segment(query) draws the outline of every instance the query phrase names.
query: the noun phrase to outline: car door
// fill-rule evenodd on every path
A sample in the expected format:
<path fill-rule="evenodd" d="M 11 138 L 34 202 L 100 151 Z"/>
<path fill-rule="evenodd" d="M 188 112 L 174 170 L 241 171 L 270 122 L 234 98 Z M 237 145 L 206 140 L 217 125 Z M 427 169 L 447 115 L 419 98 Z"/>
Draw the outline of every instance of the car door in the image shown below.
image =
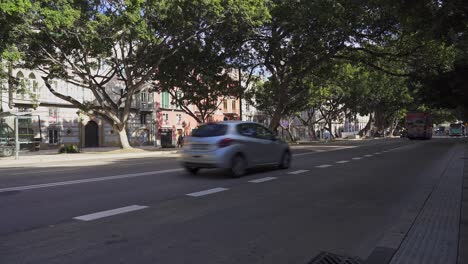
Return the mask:
<path fill-rule="evenodd" d="M 256 137 L 259 142 L 259 148 L 261 160 L 259 161 L 263 164 L 267 164 L 278 163 L 280 159 L 280 155 L 281 155 L 279 147 L 279 142 L 271 131 L 265 127 L 259 124 L 255 124 L 257 133 L 256 132 Z"/>
<path fill-rule="evenodd" d="M 238 140 L 242 145 L 242 150 L 246 156 L 249 164 L 254 166 L 262 163 L 261 159 L 262 154 L 260 149 L 261 145 L 256 136 L 257 131 L 256 130 L 255 124 L 251 123 L 244 123 L 237 125 L 237 131 L 240 136 Z"/>

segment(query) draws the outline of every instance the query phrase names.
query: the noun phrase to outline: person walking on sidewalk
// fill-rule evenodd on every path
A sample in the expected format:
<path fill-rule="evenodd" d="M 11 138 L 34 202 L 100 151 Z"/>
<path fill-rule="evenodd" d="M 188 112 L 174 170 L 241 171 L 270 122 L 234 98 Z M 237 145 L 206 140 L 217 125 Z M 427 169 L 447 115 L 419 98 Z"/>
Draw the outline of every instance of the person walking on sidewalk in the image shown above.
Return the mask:
<path fill-rule="evenodd" d="M 184 143 L 184 136 L 181 134 L 180 134 L 177 140 L 177 146 L 178 148 L 182 148 Z"/>

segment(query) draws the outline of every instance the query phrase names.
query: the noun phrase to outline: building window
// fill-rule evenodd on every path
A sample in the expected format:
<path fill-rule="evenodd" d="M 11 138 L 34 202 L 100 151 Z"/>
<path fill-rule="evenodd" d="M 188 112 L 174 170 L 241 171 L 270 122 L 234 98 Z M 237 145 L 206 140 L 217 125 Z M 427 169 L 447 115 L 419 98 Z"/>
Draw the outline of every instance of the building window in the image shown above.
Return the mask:
<path fill-rule="evenodd" d="M 58 121 L 58 108 L 49 108 L 49 123 L 52 124 L 56 124 Z"/>
<path fill-rule="evenodd" d="M 29 78 L 29 84 L 32 89 L 33 93 L 36 94 L 37 94 L 38 90 L 38 83 L 34 74 L 35 73 L 30 73 Z"/>
<path fill-rule="evenodd" d="M 180 125 L 182 121 L 182 114 L 176 114 L 177 120 L 177 124 L 179 124 Z"/>
<path fill-rule="evenodd" d="M 164 113 L 162 114 L 163 120 L 163 124 L 168 124 L 169 114 L 168 113 Z"/>
<path fill-rule="evenodd" d="M 141 109 L 148 109 L 149 107 L 149 94 L 147 92 L 143 92 L 141 93 L 140 94 L 140 105 L 138 107 Z"/>
<path fill-rule="evenodd" d="M 53 127 L 48 129 L 48 143 L 54 145 L 59 143 L 59 132 L 57 128 Z"/>
<path fill-rule="evenodd" d="M 236 110 L 236 100 L 233 100 L 232 103 L 232 112 L 235 112 Z"/>
<path fill-rule="evenodd" d="M 180 99 L 182 96 L 182 92 L 180 91 L 176 91 L 176 95 L 175 93 L 176 98 L 174 98 L 175 109 L 176 109 L 180 110 L 181 108 L 180 104 L 179 104 L 178 100 L 175 99 Z"/>
<path fill-rule="evenodd" d="M 19 86 L 18 84 L 17 90 L 21 95 L 20 94 L 21 99 L 25 99 L 26 87 L 26 86 L 23 73 L 20 70 L 16 75 L 17 80 L 18 78 Z"/>
<path fill-rule="evenodd" d="M 226 99 L 224 99 L 223 102 L 223 108 L 226 113 L 228 109 L 228 103 Z"/>
<path fill-rule="evenodd" d="M 148 93 L 144 92 L 143 92 L 140 94 L 141 98 L 141 102 L 145 102 L 144 103 L 148 102 Z"/>
<path fill-rule="evenodd" d="M 144 125 L 145 124 L 147 123 L 147 114 L 145 113 L 141 113 L 140 116 L 140 124 Z"/>
<path fill-rule="evenodd" d="M 170 108 L 170 102 L 169 93 L 167 92 L 162 92 L 161 102 L 161 106 L 162 108 L 166 108 L 166 109 Z"/>

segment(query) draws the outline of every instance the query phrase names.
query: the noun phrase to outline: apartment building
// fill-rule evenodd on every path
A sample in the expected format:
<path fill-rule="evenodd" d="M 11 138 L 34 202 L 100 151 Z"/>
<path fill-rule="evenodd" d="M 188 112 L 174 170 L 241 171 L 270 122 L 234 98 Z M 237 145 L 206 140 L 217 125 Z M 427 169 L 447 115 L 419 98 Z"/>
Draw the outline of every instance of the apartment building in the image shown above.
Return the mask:
<path fill-rule="evenodd" d="M 9 92 L 7 85 L 0 90 L 0 112 L 7 113 L 28 113 L 32 116 L 29 122 L 23 121 L 20 129 L 30 131 L 39 142 L 42 149 L 55 148 L 68 144 L 74 144 L 81 147 L 98 147 L 119 146 L 119 139 L 111 125 L 99 118 L 80 114 L 79 110 L 70 103 L 55 96 L 47 88 L 43 82 L 40 72 L 26 69 L 15 69 L 12 74 L 24 84 L 21 92 Z M 179 134 L 190 135 L 192 130 L 199 125 L 195 118 L 186 113 L 174 103 L 168 92 L 152 93 L 144 91 L 134 96 L 131 116 L 127 124 L 127 133 L 131 146 L 151 145 L 174 146 Z M 219 98 L 219 108 L 209 117 L 209 121 L 235 120 L 240 118 L 240 101 L 236 98 Z M 90 90 L 61 80 L 53 80 L 52 85 L 55 90 L 63 94 L 69 95 L 80 102 L 94 102 L 94 96 Z M 117 92 L 122 88 L 118 80 L 112 80 L 108 85 Z M 188 108 L 195 114 L 199 113 L 196 106 L 192 105 Z M 4 124 L 13 128 L 13 122 L 3 119 Z"/>
<path fill-rule="evenodd" d="M 168 92 L 163 92 L 159 93 L 154 93 L 154 97 L 156 109 L 155 119 L 157 126 L 157 144 L 163 146 L 176 145 L 177 136 L 182 135 L 186 136 L 191 134 L 192 130 L 196 128 L 199 124 L 196 119 L 184 111 L 176 104 Z M 238 120 L 240 117 L 240 100 L 232 97 L 233 98 L 220 98 L 218 102 L 219 108 L 214 111 L 212 115 L 208 117 L 208 122 L 215 122 L 222 121 L 226 119 L 231 120 Z M 191 112 L 196 115 L 199 115 L 199 111 L 195 105 L 189 105 L 188 107 Z"/>
<path fill-rule="evenodd" d="M 48 90 L 41 77 L 41 73 L 37 71 L 24 69 L 15 69 L 12 74 L 23 84 L 20 91 L 14 92 L 5 85 L 0 90 L 0 112 L 7 113 L 27 113 L 31 116 L 30 120 L 23 120 L 20 124 L 19 132 L 26 131 L 39 141 L 41 149 L 57 148 L 63 145 L 72 144 L 82 147 L 96 147 L 119 146 L 119 139 L 111 125 L 97 117 L 91 117 L 81 114 L 77 108 L 68 102 L 57 97 Z M 153 98 L 146 93 L 137 95 L 132 106 L 133 110 L 128 125 L 128 133 L 130 142 L 134 145 L 140 145 L 149 144 L 155 129 L 154 121 L 151 117 L 147 119 L 143 118 L 154 111 Z M 69 95 L 80 102 L 91 102 L 95 100 L 91 91 L 82 87 L 68 83 L 62 80 L 51 80 L 52 88 L 63 94 Z M 14 129 L 12 121 L 4 118 L 0 121 L 10 130 Z M 118 82 L 109 83 L 119 90 Z"/>

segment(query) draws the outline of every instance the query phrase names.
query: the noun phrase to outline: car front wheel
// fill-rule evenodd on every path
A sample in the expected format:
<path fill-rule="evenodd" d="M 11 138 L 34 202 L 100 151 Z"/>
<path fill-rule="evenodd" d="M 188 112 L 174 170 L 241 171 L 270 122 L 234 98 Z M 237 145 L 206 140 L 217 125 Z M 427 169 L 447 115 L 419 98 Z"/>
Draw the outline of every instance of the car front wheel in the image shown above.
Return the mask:
<path fill-rule="evenodd" d="M 290 167 L 291 159 L 291 155 L 289 151 L 285 151 L 282 156 L 281 160 L 278 167 L 281 169 L 288 169 Z"/>
<path fill-rule="evenodd" d="M 197 174 L 200 168 L 187 166 L 187 167 L 184 168 L 189 172 L 189 173 L 193 175 Z"/>

